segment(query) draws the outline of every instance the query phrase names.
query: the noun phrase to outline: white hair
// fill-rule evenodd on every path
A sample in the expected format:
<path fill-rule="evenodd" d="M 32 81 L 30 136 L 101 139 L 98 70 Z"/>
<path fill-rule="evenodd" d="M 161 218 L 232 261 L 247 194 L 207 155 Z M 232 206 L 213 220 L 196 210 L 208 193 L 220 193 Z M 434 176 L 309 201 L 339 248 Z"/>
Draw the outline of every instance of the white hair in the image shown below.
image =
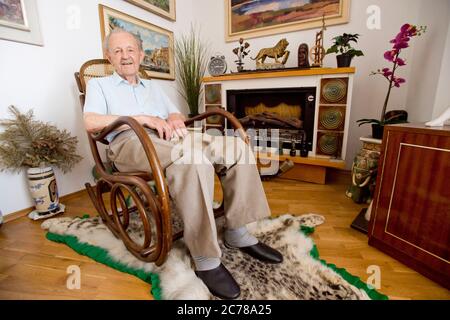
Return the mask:
<path fill-rule="evenodd" d="M 113 34 L 124 33 L 131 35 L 136 41 L 137 44 L 139 49 L 142 51 L 143 51 L 143 46 L 142 39 L 136 35 L 130 32 L 118 27 L 117 27 L 113 29 L 112 29 L 109 34 L 105 37 L 103 44 L 103 49 L 104 47 L 105 52 L 109 51 L 110 47 L 109 48 L 109 43 L 110 39 Z"/>

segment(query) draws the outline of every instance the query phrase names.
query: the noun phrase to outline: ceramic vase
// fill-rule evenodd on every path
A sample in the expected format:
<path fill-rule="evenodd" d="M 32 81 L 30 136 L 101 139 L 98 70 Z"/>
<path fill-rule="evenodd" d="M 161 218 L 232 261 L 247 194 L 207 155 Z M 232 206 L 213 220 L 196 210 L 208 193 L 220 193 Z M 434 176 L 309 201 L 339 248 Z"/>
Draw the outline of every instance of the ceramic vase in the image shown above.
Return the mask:
<path fill-rule="evenodd" d="M 27 174 L 30 192 L 35 204 L 36 212 L 40 215 L 44 215 L 59 211 L 60 210 L 59 197 L 56 181 L 55 175 L 52 167 L 45 167 L 43 168 L 30 168 L 27 170 Z"/>

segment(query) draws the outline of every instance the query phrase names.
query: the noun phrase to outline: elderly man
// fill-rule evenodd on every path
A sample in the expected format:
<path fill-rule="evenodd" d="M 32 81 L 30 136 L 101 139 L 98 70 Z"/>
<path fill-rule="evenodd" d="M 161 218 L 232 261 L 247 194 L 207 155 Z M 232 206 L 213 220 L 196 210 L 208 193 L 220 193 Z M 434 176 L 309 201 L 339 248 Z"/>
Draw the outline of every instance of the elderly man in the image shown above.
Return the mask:
<path fill-rule="evenodd" d="M 149 135 L 154 145 L 162 166 L 165 170 L 169 191 L 184 222 L 184 241 L 193 259 L 196 274 L 206 285 L 212 294 L 224 299 L 233 299 L 239 296 L 240 288 L 230 273 L 221 262 L 221 252 L 217 239 L 217 232 L 213 212 L 214 170 L 221 170 L 221 181 L 224 192 L 226 229 L 224 233 L 224 240 L 227 247 L 237 248 L 255 258 L 268 263 L 281 263 L 283 259 L 279 252 L 260 242 L 247 231 L 246 224 L 270 216 L 270 211 L 251 149 L 240 139 L 233 137 L 214 137 L 205 134 L 201 135 L 200 147 L 186 143 L 191 137 L 184 124 L 184 117 L 167 97 L 155 81 L 140 79 L 137 73 L 144 57 L 141 41 L 133 35 L 120 29 L 114 29 L 105 40 L 105 49 L 108 59 L 115 68 L 115 73 L 109 77 L 89 80 L 84 113 L 85 128 L 91 133 L 100 131 L 121 116 L 131 116 L 148 129 Z M 125 128 L 110 134 L 107 138 L 110 142 L 108 155 L 119 171 L 151 171 L 144 152 L 134 132 Z M 192 162 L 192 156 L 198 160 Z M 203 151 L 205 146 L 208 152 Z"/>

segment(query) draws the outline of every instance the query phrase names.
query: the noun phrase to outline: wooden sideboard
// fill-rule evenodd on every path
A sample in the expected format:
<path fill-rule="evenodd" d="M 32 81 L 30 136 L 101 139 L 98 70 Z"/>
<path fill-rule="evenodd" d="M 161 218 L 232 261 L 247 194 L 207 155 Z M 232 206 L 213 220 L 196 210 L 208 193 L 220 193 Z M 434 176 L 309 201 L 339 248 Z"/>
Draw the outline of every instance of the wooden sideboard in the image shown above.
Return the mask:
<path fill-rule="evenodd" d="M 385 129 L 373 206 L 369 228 L 369 244 L 388 254 L 431 279 L 450 289 L 450 127 L 428 128 L 423 125 L 407 124 L 388 126 Z"/>

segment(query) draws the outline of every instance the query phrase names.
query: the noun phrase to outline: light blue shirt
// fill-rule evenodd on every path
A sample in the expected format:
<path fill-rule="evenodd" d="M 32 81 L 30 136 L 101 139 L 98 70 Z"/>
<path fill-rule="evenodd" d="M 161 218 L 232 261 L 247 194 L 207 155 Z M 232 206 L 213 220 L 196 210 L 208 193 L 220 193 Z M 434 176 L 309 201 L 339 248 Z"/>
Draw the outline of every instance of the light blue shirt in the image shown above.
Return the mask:
<path fill-rule="evenodd" d="M 167 119 L 170 113 L 181 113 L 178 109 L 170 100 L 161 88 L 155 81 L 138 78 L 138 85 L 132 85 L 116 73 L 111 76 L 91 79 L 87 85 L 84 112 L 89 112 L 106 115 L 128 116 L 147 115 L 158 117 L 163 119 Z M 111 141 L 118 134 L 116 133 L 109 134 L 106 140 Z"/>

